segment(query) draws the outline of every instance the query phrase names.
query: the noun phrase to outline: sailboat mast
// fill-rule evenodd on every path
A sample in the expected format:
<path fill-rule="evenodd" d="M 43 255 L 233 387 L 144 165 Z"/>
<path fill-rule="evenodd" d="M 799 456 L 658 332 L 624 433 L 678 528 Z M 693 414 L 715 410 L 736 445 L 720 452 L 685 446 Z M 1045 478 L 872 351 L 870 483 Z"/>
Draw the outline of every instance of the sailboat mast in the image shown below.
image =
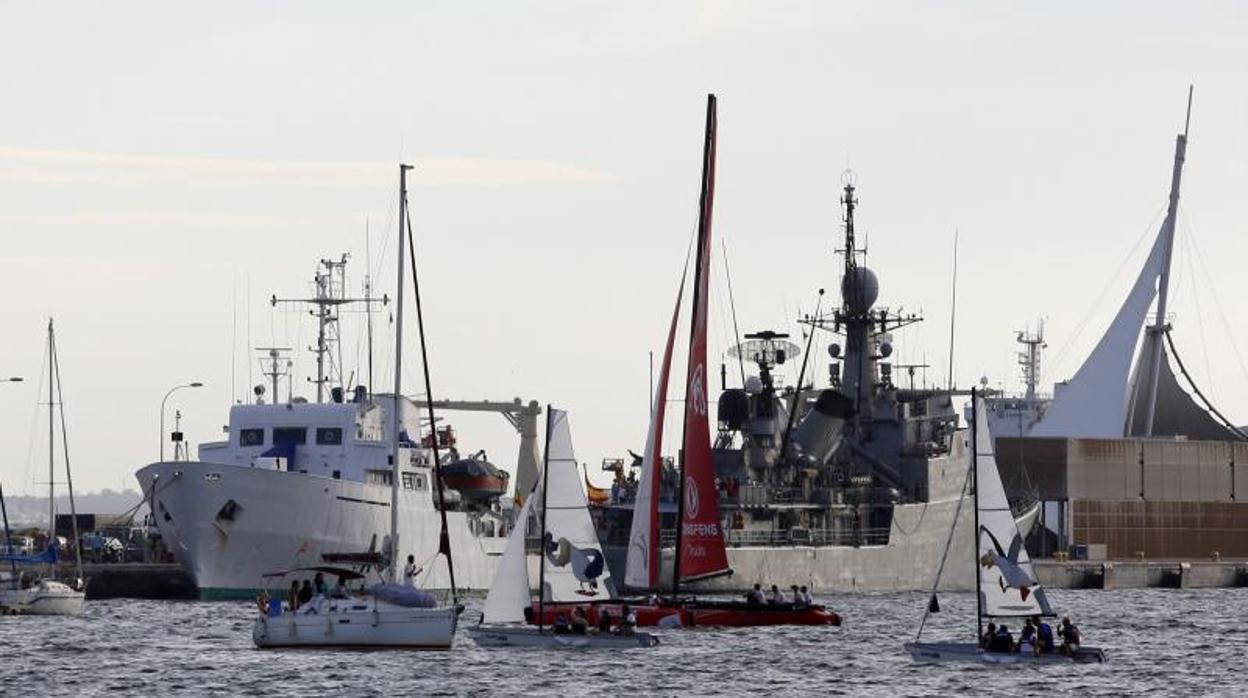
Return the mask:
<path fill-rule="evenodd" d="M 548 490 L 549 456 L 552 427 L 551 408 L 548 404 L 547 409 L 547 421 L 545 447 L 543 453 L 543 463 L 541 509 L 541 531 L 539 535 L 539 578 L 538 625 L 539 635 L 543 630 L 545 589 L 545 542 L 547 530 L 547 506 Z"/>
<path fill-rule="evenodd" d="M 971 548 L 974 561 L 974 572 L 976 587 L 977 615 L 977 622 L 976 643 L 983 636 L 983 598 L 981 592 L 981 581 L 979 569 L 979 542 L 980 534 L 979 511 L 978 462 L 978 390 L 973 387 L 971 391 L 972 409 L 971 440 L 971 460 L 974 513 L 973 539 Z"/>
<path fill-rule="evenodd" d="M 1177 135 L 1167 214 L 1164 225 L 1165 252 L 1159 280 L 1157 313 L 1153 325 L 1146 329 L 1151 351 L 1146 397 L 1147 414 L 1144 435 L 1151 438 L 1153 431 L 1158 384 L 1160 372 L 1162 345 L 1162 335 L 1170 329 L 1166 319 L 1168 288 L 1182 173 L 1185 158 L 1191 110 L 1193 87 L 1189 85 L 1189 95 L 1183 134 Z"/>
<path fill-rule="evenodd" d="M 703 275 L 707 260 L 702 259 L 708 252 L 706 238 L 709 233 L 713 186 L 713 174 L 716 120 L 716 98 L 714 94 L 708 94 L 702 176 L 699 205 L 699 223 L 691 317 L 690 352 L 694 352 L 699 332 L 699 323 L 705 323 L 706 319 L 702 304 L 706 284 Z M 685 513 L 689 419 L 687 415 L 682 430 L 682 447 L 680 451 L 675 545 L 673 558 L 672 597 L 676 598 L 679 592 L 681 551 Z M 698 389 L 705 391 L 705 365 L 699 367 L 704 373 L 700 376 L 686 375 L 686 416 L 690 407 L 690 400 L 705 399 L 694 395 L 691 389 L 695 378 L 704 382 Z M 692 370 L 694 360 L 688 362 Z"/>
<path fill-rule="evenodd" d="M 397 583 L 399 551 L 398 536 L 399 484 L 401 476 L 400 455 L 402 347 L 403 312 L 404 254 L 404 232 L 406 205 L 406 173 L 412 166 L 400 164 L 399 228 L 397 256 L 397 294 L 395 324 L 395 359 L 391 439 L 392 443 L 391 509 L 389 559 L 389 578 L 392 583 Z"/>
<path fill-rule="evenodd" d="M 49 456 L 48 470 L 49 506 L 49 547 L 56 542 L 55 528 L 54 465 L 55 446 L 54 431 L 53 350 L 53 319 L 49 317 L 48 330 L 48 432 Z"/>
<path fill-rule="evenodd" d="M 432 447 L 434 458 L 433 472 L 436 483 L 441 530 L 440 529 L 439 552 L 446 556 L 453 603 L 457 604 L 457 592 L 447 516 L 446 511 L 445 489 L 441 474 L 441 463 L 439 451 L 427 348 L 425 337 L 419 280 L 415 258 L 415 248 L 409 211 L 406 205 L 406 188 L 403 192 L 404 209 L 407 220 L 407 231 L 409 246 L 411 250 L 411 267 L 421 352 L 427 412 L 432 435 Z"/>

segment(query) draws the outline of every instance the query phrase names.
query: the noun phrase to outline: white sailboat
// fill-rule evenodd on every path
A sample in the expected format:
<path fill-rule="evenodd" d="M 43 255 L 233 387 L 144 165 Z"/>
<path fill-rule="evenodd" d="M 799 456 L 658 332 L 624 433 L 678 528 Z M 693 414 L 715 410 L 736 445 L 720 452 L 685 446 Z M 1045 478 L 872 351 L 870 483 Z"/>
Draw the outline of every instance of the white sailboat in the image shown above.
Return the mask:
<path fill-rule="evenodd" d="M 296 610 L 284 612 L 280 600 L 260 596 L 260 614 L 253 626 L 253 640 L 258 647 L 311 647 L 451 649 L 462 606 L 458 605 L 437 444 L 434 438 L 434 473 L 441 516 L 441 544 L 439 552 L 447 558 L 453 604 L 439 606 L 429 594 L 398 584 L 400 455 L 401 447 L 399 412 L 395 409 L 392 413 L 390 532 L 384 556 L 362 555 L 382 562 L 387 572 L 387 580 L 368 588 L 366 595 L 352 596 L 342 588 L 329 597 L 322 593 Z M 401 395 L 403 298 L 405 222 L 408 237 L 411 229 L 407 208 L 406 173 L 412 166 L 400 165 L 400 198 L 398 248 L 398 287 L 395 320 L 396 332 L 394 394 Z M 365 573 L 338 567 L 325 566 L 298 569 L 278 574 L 284 579 L 292 573 L 320 572 L 337 576 L 341 587 L 348 581 L 362 579 Z M 424 356 L 425 391 L 430 424 L 434 425 L 428 361 Z M 414 277 L 415 298 L 423 355 L 425 347 L 418 280 Z M 415 277 L 414 254 L 411 268 Z"/>
<path fill-rule="evenodd" d="M 63 406 L 53 324 L 49 318 L 48 329 L 48 381 L 49 511 L 48 548 L 41 554 L 30 556 L 12 554 L 6 510 L 4 517 L 6 546 L 4 555 L 0 555 L 0 562 L 8 562 L 10 568 L 0 585 L 0 612 L 27 615 L 77 615 L 81 613 L 85 598 L 85 590 L 74 501 Z M 56 580 L 59 551 L 55 522 L 55 424 L 58 405 L 60 410 L 62 441 L 74 539 L 75 577 L 72 583 Z M 19 571 L 19 565 L 47 565 L 51 572 L 46 576 L 38 577 L 29 572 Z"/>
<path fill-rule="evenodd" d="M 547 407 L 546 460 L 537 490 L 527 498 L 516 520 L 497 573 L 485 601 L 481 624 L 468 630 L 477 645 L 489 647 L 614 648 L 651 647 L 658 644 L 657 638 L 645 632 L 582 634 L 558 633 L 542 624 L 546 604 L 584 603 L 611 599 L 611 580 L 581 485 L 566 412 Z M 538 516 L 541 523 L 537 628 L 525 625 L 531 614 L 532 605 L 525 549 L 526 533 L 531 516 Z"/>
<path fill-rule="evenodd" d="M 972 390 L 972 415 L 970 432 L 971 466 L 968 473 L 974 492 L 976 553 L 977 633 L 975 642 L 922 642 L 921 637 L 930 613 L 939 610 L 934 590 L 938 585 L 943 562 L 933 589 L 932 599 L 922 621 L 915 641 L 904 646 L 915 660 L 925 662 L 972 661 L 991 663 L 1104 662 L 1104 651 L 1094 647 L 1079 646 L 1065 654 L 1053 648 L 1043 653 L 990 651 L 977 640 L 982 636 L 985 619 L 1018 619 L 1055 617 L 1045 591 L 1039 583 L 1008 503 L 995 460 L 993 441 L 988 426 L 988 416 L 981 397 Z"/>

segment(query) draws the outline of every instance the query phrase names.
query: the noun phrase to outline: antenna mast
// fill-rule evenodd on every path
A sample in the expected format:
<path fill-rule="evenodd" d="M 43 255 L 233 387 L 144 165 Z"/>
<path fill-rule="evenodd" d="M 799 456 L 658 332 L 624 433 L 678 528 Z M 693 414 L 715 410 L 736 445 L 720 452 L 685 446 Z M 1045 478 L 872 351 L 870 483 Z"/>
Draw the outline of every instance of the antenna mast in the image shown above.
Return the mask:
<path fill-rule="evenodd" d="M 370 316 L 369 324 L 371 329 L 372 303 L 388 304 L 388 296 L 380 299 L 371 298 L 367 292 L 365 298 L 350 298 L 346 296 L 346 266 L 350 258 L 349 253 L 343 253 L 339 260 L 325 259 L 320 260 L 320 268 L 314 276 L 315 296 L 311 298 L 279 298 L 274 294 L 269 301 L 275 308 L 279 303 L 312 305 L 309 314 L 317 318 L 318 324 L 317 345 L 309 349 L 317 356 L 317 378 L 308 380 L 316 384 L 317 403 L 325 402 L 325 385 L 335 382 L 344 389 L 339 320 L 342 307 L 361 302 Z"/>

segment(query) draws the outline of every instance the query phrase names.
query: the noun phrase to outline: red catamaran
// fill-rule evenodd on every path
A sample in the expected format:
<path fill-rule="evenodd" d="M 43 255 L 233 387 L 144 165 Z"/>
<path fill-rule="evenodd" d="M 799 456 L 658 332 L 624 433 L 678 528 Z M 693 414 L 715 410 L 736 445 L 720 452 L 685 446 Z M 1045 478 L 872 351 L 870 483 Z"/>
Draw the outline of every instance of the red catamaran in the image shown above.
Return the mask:
<path fill-rule="evenodd" d="M 654 592 L 649 597 L 628 602 L 640 625 L 707 625 L 732 626 L 793 625 L 840 625 L 840 616 L 820 605 L 794 603 L 762 604 L 743 601 L 702 599 L 681 594 L 681 585 L 733 573 L 728 564 L 713 465 L 709 424 L 706 365 L 708 300 L 711 251 L 711 227 L 714 192 L 717 122 L 716 98 L 712 93 L 708 98 L 692 310 L 691 335 L 687 370 L 682 463 L 678 491 L 678 522 L 670 588 L 663 591 L 660 578 L 659 495 L 663 426 L 670 368 L 685 280 L 683 273 L 661 363 L 629 541 L 625 585 Z M 619 619 L 624 599 L 582 605 L 592 623 L 597 623 L 599 612 L 605 610 Z M 544 605 L 545 622 L 552 622 L 557 615 L 570 613 L 574 604 Z"/>

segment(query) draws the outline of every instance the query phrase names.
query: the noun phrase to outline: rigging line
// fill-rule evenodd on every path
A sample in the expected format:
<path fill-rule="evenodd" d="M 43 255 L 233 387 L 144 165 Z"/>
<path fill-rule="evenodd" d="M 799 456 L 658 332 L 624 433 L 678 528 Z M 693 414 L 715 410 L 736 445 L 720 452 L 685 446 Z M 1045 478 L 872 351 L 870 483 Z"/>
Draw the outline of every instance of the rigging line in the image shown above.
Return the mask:
<path fill-rule="evenodd" d="M 77 542 L 81 540 L 79 531 L 70 463 L 66 425 L 63 393 L 59 362 L 54 337 L 50 336 L 49 348 L 52 359 L 52 367 L 51 372 L 55 380 L 57 395 L 59 418 L 61 427 L 62 445 L 66 477 L 66 485 L 70 508 L 72 528 L 75 544 L 75 569 L 77 586 L 82 584 L 83 574 L 81 555 L 81 550 Z M 55 521 L 52 528 L 55 530 Z"/>
<path fill-rule="evenodd" d="M 1099 292 L 1094 301 L 1088 305 L 1084 315 L 1059 349 L 1050 363 L 1051 369 L 1050 375 L 1059 375 L 1061 366 L 1077 340 L 1092 318 L 1094 310 L 1098 308 L 1133 256 L 1140 245 L 1148 236 L 1150 232 L 1156 229 L 1158 219 L 1165 213 L 1166 205 L 1158 208 L 1150 222 L 1139 235 L 1130 249 L 1121 260 L 1118 266 Z"/>
<path fill-rule="evenodd" d="M 1240 352 L 1223 308 L 1220 298 L 1212 284 L 1210 274 L 1201 249 L 1195 237 L 1194 230 L 1188 223 L 1188 216 L 1184 210 L 1182 219 L 1186 233 L 1185 237 L 1189 238 L 1196 255 L 1203 277 L 1209 285 L 1215 308 L 1219 315 L 1231 347 L 1236 358 L 1243 377 L 1248 381 L 1248 369 Z"/>
<path fill-rule="evenodd" d="M 735 304 L 735 300 L 729 267 L 725 238 L 721 236 L 721 254 L 724 264 L 724 275 L 726 279 L 730 304 L 734 334 L 737 345 L 741 344 L 741 334 L 739 330 L 738 319 Z M 744 358 L 741 352 L 738 350 L 738 361 L 741 380 L 743 387 L 746 379 L 744 368 Z"/>
<path fill-rule="evenodd" d="M 968 489 L 970 485 L 974 467 L 969 456 L 967 471 L 955 511 L 953 520 L 946 543 L 929 598 L 936 595 L 943 572 L 952 544 L 962 508 L 967 496 Z M 920 639 L 925 625 L 931 613 L 931 604 L 928 602 L 915 639 L 917 643 Z M 972 554 L 978 558 L 977 551 L 972 550 Z M 975 574 L 979 574 L 978 564 L 976 565 Z"/>
<path fill-rule="evenodd" d="M 36 397 L 31 418 L 28 445 L 27 444 L 26 482 L 28 486 L 35 484 L 35 464 L 36 448 L 35 444 L 40 431 L 39 427 L 42 414 L 41 406 L 38 397 L 42 392 L 45 377 L 46 363 L 40 360 L 39 364 L 40 368 L 39 378 L 35 390 Z M 31 490 L 26 488 L 25 492 L 27 496 L 31 496 Z"/>
<path fill-rule="evenodd" d="M 1202 356 L 1206 372 L 1205 376 L 1206 384 L 1210 386 L 1210 393 L 1213 394 L 1213 387 L 1217 384 L 1213 379 L 1212 365 L 1209 358 L 1207 338 L 1203 322 L 1195 264 L 1192 259 L 1193 255 L 1191 248 L 1191 242 L 1186 235 L 1182 239 L 1184 252 L 1182 259 L 1183 267 L 1190 267 L 1186 276 L 1190 283 L 1192 291 L 1196 317 L 1200 340 Z"/>
<path fill-rule="evenodd" d="M 1171 354 L 1174 358 L 1182 374 L 1187 380 L 1193 391 L 1200 399 L 1209 412 L 1217 416 L 1225 426 L 1242 440 L 1248 441 L 1248 435 L 1229 421 L 1220 411 L 1216 409 L 1201 391 L 1185 368 L 1176 350 L 1169 331 L 1165 331 L 1164 335 Z"/>
<path fill-rule="evenodd" d="M 453 562 L 446 511 L 445 487 L 442 478 L 435 413 L 434 413 L 430 373 L 423 319 L 422 305 L 417 272 L 416 257 L 409 206 L 406 198 L 401 202 L 407 226 L 407 238 L 414 296 L 421 350 L 427 409 L 433 436 L 431 440 L 434 457 L 433 474 L 437 481 L 437 493 L 441 525 L 439 551 L 446 555 L 452 597 L 454 604 L 458 604 Z M 399 396 L 395 395 L 395 404 L 398 405 Z"/>

